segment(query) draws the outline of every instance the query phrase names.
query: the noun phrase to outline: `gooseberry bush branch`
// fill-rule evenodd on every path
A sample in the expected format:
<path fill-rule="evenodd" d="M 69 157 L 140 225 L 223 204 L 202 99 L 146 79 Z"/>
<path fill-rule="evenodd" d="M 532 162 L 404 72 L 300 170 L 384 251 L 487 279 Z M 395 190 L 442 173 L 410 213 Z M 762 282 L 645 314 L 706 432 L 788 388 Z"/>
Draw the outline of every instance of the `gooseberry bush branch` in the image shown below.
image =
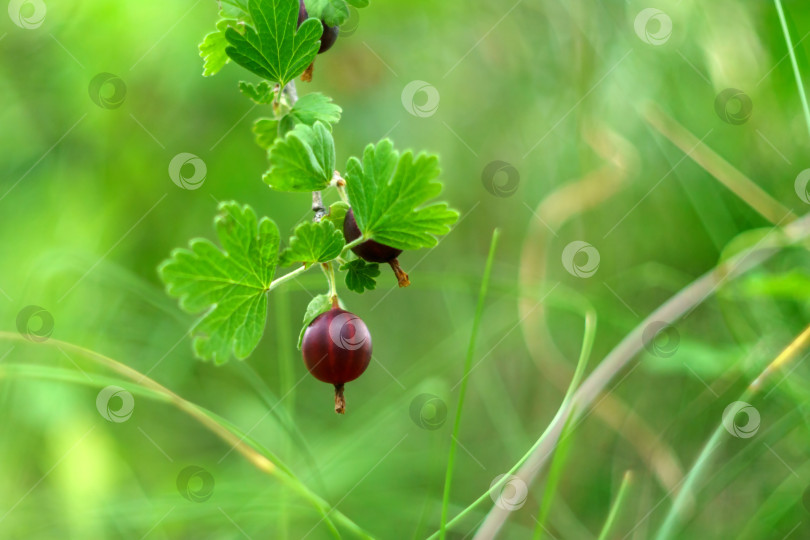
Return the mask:
<path fill-rule="evenodd" d="M 349 7 L 366 8 L 369 0 L 221 0 L 216 28 L 199 44 L 204 76 L 213 76 L 230 64 L 237 64 L 259 80 L 239 82 L 239 91 L 267 113 L 254 121 L 252 129 L 257 145 L 266 152 L 269 164 L 261 179 L 280 201 L 284 193 L 311 192 L 313 217 L 296 225 L 292 236 L 284 242 L 274 219 L 258 216 L 251 205 L 229 201 L 220 203 L 214 223 L 220 245 L 203 238 L 192 239 L 187 248 L 176 249 L 158 269 L 170 295 L 176 297 L 184 310 L 200 315 L 192 329 L 194 355 L 217 364 L 249 357 L 262 339 L 267 321 L 270 291 L 318 265 L 327 275 L 328 291 L 315 297 L 305 310 L 299 348 L 308 327 L 321 315 L 338 308 L 337 273 L 341 273 L 347 289 L 360 294 L 375 289 L 380 274 L 379 263 L 389 262 L 401 287 L 410 283 L 397 258 L 403 251 L 433 247 L 458 219 L 458 212 L 435 200 L 442 190 L 438 157 L 424 152 L 398 151 L 389 138 L 367 145 L 359 157 L 351 157 L 341 170 L 337 164 L 333 129 L 344 111 L 329 97 L 319 92 L 299 93 L 294 80 L 310 81 L 315 74 L 316 57 L 332 47 L 349 15 Z M 281 274 L 284 267 L 293 269 Z"/>

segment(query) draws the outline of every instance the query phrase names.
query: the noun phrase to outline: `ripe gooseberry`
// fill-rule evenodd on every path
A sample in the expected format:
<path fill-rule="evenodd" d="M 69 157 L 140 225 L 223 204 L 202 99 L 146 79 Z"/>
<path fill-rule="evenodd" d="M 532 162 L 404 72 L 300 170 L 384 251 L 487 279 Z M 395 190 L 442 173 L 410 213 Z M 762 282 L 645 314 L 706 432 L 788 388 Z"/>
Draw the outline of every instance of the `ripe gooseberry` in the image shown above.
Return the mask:
<path fill-rule="evenodd" d="M 304 0 L 299 0 L 299 11 L 297 24 L 298 28 L 308 17 L 308 12 L 307 12 Z"/>
<path fill-rule="evenodd" d="M 339 414 L 345 414 L 344 385 L 362 375 L 370 363 L 372 352 L 372 340 L 367 327 L 361 319 L 352 313 L 334 306 L 332 309 L 316 317 L 305 331 L 302 343 L 302 353 L 304 362 L 311 374 L 317 379 L 335 386 L 335 411 Z"/>
<path fill-rule="evenodd" d="M 325 22 L 321 21 L 323 28 L 323 32 L 321 37 L 321 41 L 318 54 L 325 52 L 333 46 L 337 39 L 339 32 L 339 28 L 336 26 L 328 26 Z M 304 0 L 299 0 L 299 8 L 298 21 L 297 23 L 299 27 L 309 17 Z"/>
<path fill-rule="evenodd" d="M 321 44 L 318 53 L 319 54 L 323 53 L 327 51 L 333 46 L 337 39 L 339 34 L 339 27 L 335 26 L 329 26 L 322 22 L 323 28 L 323 32 L 321 38 Z"/>
<path fill-rule="evenodd" d="M 388 263 L 392 268 L 397 278 L 400 287 L 407 287 L 410 283 L 408 275 L 404 272 L 400 266 L 397 258 L 403 251 L 372 240 L 368 240 L 353 247 L 352 250 L 357 256 L 369 262 L 384 263 Z M 345 216 L 343 226 L 343 232 L 346 242 L 351 242 L 362 236 L 354 216 L 353 210 L 349 209 Z"/>

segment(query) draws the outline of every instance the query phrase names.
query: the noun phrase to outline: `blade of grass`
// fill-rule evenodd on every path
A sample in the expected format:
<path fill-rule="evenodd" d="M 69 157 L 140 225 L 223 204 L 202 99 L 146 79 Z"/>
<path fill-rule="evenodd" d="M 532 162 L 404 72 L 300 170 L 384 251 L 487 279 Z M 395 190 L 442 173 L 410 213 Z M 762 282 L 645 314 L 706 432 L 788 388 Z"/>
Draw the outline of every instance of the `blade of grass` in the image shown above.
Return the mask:
<path fill-rule="evenodd" d="M 171 396 L 134 382 L 112 377 L 100 376 L 93 373 L 93 380 L 89 380 L 84 376 L 70 370 L 46 366 L 13 364 L 2 364 L 0 368 L 0 378 L 7 378 L 18 377 L 28 379 L 50 380 L 66 382 L 72 382 L 76 384 L 97 387 L 102 387 L 112 385 L 123 386 L 134 395 L 161 402 L 171 404 L 172 400 Z M 278 468 L 278 472 L 285 473 L 275 477 L 293 491 L 312 503 L 317 513 L 321 516 L 329 513 L 329 504 L 317 497 L 311 498 L 308 490 L 303 491 L 293 484 L 297 481 L 292 471 L 270 450 L 228 420 L 205 408 L 196 405 L 200 412 L 206 415 L 223 426 L 237 437 L 256 451 L 272 460 Z M 325 524 L 333 536 L 338 539 L 342 537 L 333 522 Z M 358 536 L 362 538 L 372 538 L 359 531 Z M 344 522 L 340 523 L 351 530 L 351 526 Z M 335 515 L 341 522 L 346 517 Z"/>
<path fill-rule="evenodd" d="M 537 524 L 533 535 L 534 540 L 541 540 L 547 529 L 546 524 L 547 518 L 558 490 L 559 482 L 568 459 L 573 437 L 565 437 L 557 447 L 550 466 L 537 519 Z M 569 420 L 564 429 L 564 435 L 568 433 L 572 428 L 572 424 Z"/>
<path fill-rule="evenodd" d="M 93 387 L 104 387 L 112 385 L 124 387 L 133 395 L 168 404 L 172 403 L 171 396 L 149 387 L 143 386 L 138 383 L 115 377 L 104 376 L 93 373 L 92 379 L 80 374 L 74 370 L 31 364 L 4 363 L 0 367 L 0 378 L 11 378 L 36 379 L 68 382 Z M 274 453 L 243 432 L 229 421 L 217 415 L 204 407 L 196 406 L 200 411 L 225 426 L 232 432 L 257 451 L 272 460 L 279 469 L 292 475 L 291 469 L 284 464 Z"/>
<path fill-rule="evenodd" d="M 281 398 L 271 390 L 253 367 L 246 362 L 234 363 L 233 367 L 241 377 L 245 384 L 253 388 L 257 396 L 268 409 L 278 424 L 287 432 L 288 436 L 285 440 L 288 449 L 295 448 L 303 457 L 320 489 L 324 489 L 319 469 L 308 443 L 294 421 L 289 410 L 282 403 L 282 401 L 288 402 L 290 396 L 282 394 Z M 280 362 L 285 361 L 281 358 Z"/>
<path fill-rule="evenodd" d="M 519 470 L 531 457 L 544 442 L 554 431 L 554 427 L 568 415 L 573 418 L 569 411 L 574 405 L 573 400 L 576 392 L 583 378 L 592 349 L 595 338 L 597 325 L 597 314 L 589 305 L 584 310 L 584 332 L 581 350 L 574 374 L 556 414 L 541 436 L 529 450 L 524 455 L 519 462 L 514 465 L 504 479 L 516 472 L 528 486 L 531 482 L 531 478 L 527 478 Z M 495 538 L 503 522 L 498 523 L 493 527 L 491 519 L 497 506 L 493 507 L 473 540 L 481 540 Z M 496 485 L 495 489 L 500 489 L 501 485 Z M 585 302 L 583 298 L 579 301 Z"/>
<path fill-rule="evenodd" d="M 704 445 L 693 466 L 684 478 L 683 486 L 674 501 L 656 536 L 656 540 L 665 540 L 673 535 L 687 502 L 691 497 L 698 481 L 706 470 L 716 449 L 720 446 L 720 439 L 726 431 L 722 421 L 717 427 L 708 442 Z M 764 379 L 772 373 L 797 357 L 799 353 L 810 345 L 810 324 L 774 359 L 748 387 L 738 400 L 746 402 L 755 396 L 761 387 Z"/>
<path fill-rule="evenodd" d="M 782 6 L 781 0 L 774 0 L 776 8 L 782 29 L 786 43 L 794 75 L 803 109 L 805 121 L 810 133 L 810 108 L 804 88 L 798 64 L 789 32 L 784 12 Z"/>
<path fill-rule="evenodd" d="M 589 306 L 585 312 L 584 335 L 580 355 L 570 384 L 560 406 L 554 418 L 540 437 L 534 444 L 502 478 L 501 481 L 492 486 L 446 524 L 448 529 L 457 524 L 473 511 L 479 505 L 490 498 L 490 493 L 499 491 L 504 484 L 534 452 L 552 432 L 551 428 L 565 413 L 584 374 L 595 336 L 596 328 L 596 313 Z M 427 539 L 432 540 L 439 537 L 440 531 L 437 531 Z M 576 308 L 576 312 L 581 314 L 581 308 Z"/>
<path fill-rule="evenodd" d="M 810 215 L 805 215 L 781 229 L 777 243 L 765 241 L 767 237 L 752 247 L 726 260 L 685 287 L 642 321 L 613 348 L 577 390 L 572 400 L 576 408 L 566 405 L 560 409 L 532 450 L 519 474 L 531 481 L 544 466 L 559 440 L 564 426 L 570 416 L 584 413 L 599 395 L 603 393 L 608 383 L 631 362 L 642 348 L 644 329 L 653 322 L 673 323 L 690 313 L 718 290 L 725 282 L 733 280 L 766 261 L 784 249 L 806 240 L 810 234 Z M 486 527 L 490 538 L 494 536 L 511 513 L 493 508 L 482 527 Z M 473 504 L 477 504 L 484 498 L 480 498 Z M 680 483 L 670 491 L 677 489 Z"/>
<path fill-rule="evenodd" d="M 462 414 L 466 391 L 478 334 L 484 309 L 485 301 L 499 235 L 499 230 L 495 229 L 492 235 L 491 242 L 479 293 L 477 305 L 464 366 L 464 372 L 459 392 L 458 402 L 453 429 L 445 477 L 441 511 L 440 529 L 439 534 L 442 540 L 446 537 L 446 526 L 451 487 L 457 449 L 457 442 L 459 434 Z"/>
<path fill-rule="evenodd" d="M 165 403 L 172 404 L 174 400 L 172 396 L 153 387 L 143 385 L 138 382 L 93 374 L 92 380 L 73 371 L 47 366 L 5 363 L 0 366 L 0 378 L 8 378 L 17 377 L 27 379 L 34 379 L 60 381 L 95 387 L 101 387 L 115 385 L 124 387 L 134 395 Z M 291 470 L 271 451 L 253 439 L 229 421 L 200 406 L 194 405 L 198 412 L 223 426 L 229 432 L 258 453 L 269 459 L 278 468 L 274 474 L 286 484 L 294 475 Z M 336 538 L 341 538 L 333 523 L 327 526 Z M 315 504 L 316 509 L 321 515 L 329 509 Z M 307 496 L 296 490 L 307 499 Z M 318 503 L 312 499 L 308 499 L 312 502 Z M 284 475 L 277 475 L 280 471 Z"/>
<path fill-rule="evenodd" d="M 741 446 L 733 445 L 724 448 L 722 462 L 716 462 L 704 480 L 700 494 L 707 501 L 713 501 L 722 496 L 733 484 L 750 471 L 751 464 L 761 459 L 771 452 L 766 445 L 746 444 Z M 757 433 L 757 438 L 762 435 L 761 440 L 780 441 L 789 436 L 792 431 L 807 425 L 807 420 L 797 407 L 790 409 L 780 418 L 776 418 L 770 415 L 766 425 L 761 425 Z M 695 509 L 707 508 L 707 505 L 697 506 L 694 494 L 686 504 L 685 511 L 688 513 Z M 785 379 L 780 386 L 791 386 L 796 380 L 801 384 L 807 384 L 800 378 Z M 760 539 L 768 535 L 759 535 Z M 790 475 L 789 471 L 785 470 L 786 474 Z M 737 450 L 736 455 L 732 449 Z"/>
<path fill-rule="evenodd" d="M 769 489 L 769 494 L 750 517 L 742 530 L 737 536 L 737 540 L 755 540 L 774 535 L 777 524 L 794 512 L 796 507 L 803 506 L 802 496 L 807 487 L 805 479 L 810 475 L 810 463 L 805 462 L 802 466 L 795 467 L 794 474 L 787 473 L 779 484 Z M 789 535 L 782 540 L 790 539 Z M 785 504 L 788 500 L 791 504 Z"/>
<path fill-rule="evenodd" d="M 712 150 L 693 134 L 655 104 L 649 103 L 644 107 L 643 116 L 648 123 L 721 183 L 756 211 L 773 224 L 788 223 L 796 219 L 796 215 L 766 192 L 757 184 Z"/>
<path fill-rule="evenodd" d="M 618 517 L 622 509 L 629 490 L 633 482 L 633 476 L 632 471 L 627 470 L 625 473 L 617 495 L 611 507 L 610 511 L 597 540 L 607 540 L 610 535 Z"/>
<path fill-rule="evenodd" d="M 542 199 L 532 210 L 535 218 L 531 220 L 521 248 L 519 278 L 519 309 L 523 337 L 530 356 L 545 379 L 563 392 L 569 382 L 573 369 L 563 358 L 550 334 L 547 309 L 553 306 L 552 298 L 544 305 L 538 305 L 534 293 L 546 281 L 547 267 L 536 262 L 548 259 L 550 240 L 570 221 L 604 204 L 619 193 L 637 173 L 641 159 L 638 150 L 632 143 L 604 124 L 588 122 L 582 126 L 582 137 L 603 162 L 599 167 L 556 188 Z M 595 411 L 596 417 L 628 442 L 656 476 L 659 483 L 668 491 L 683 477 L 682 468 L 674 451 L 666 445 L 662 445 L 657 434 L 635 410 L 616 395 L 607 394 Z M 653 276 L 659 279 L 671 270 L 667 267 L 659 267 Z M 569 296 L 577 294 L 570 290 Z M 499 286 L 493 283 L 493 289 Z M 557 291 L 562 292 L 563 285 Z"/>
<path fill-rule="evenodd" d="M 575 426 L 570 419 L 565 425 L 561 439 L 561 443 L 555 448 L 544 490 L 537 519 L 537 524 L 533 538 L 539 540 L 543 539 L 543 534 L 547 531 L 546 522 L 555 497 L 558 492 L 558 486 L 569 457 L 569 451 L 573 442 L 572 431 Z"/>
<path fill-rule="evenodd" d="M 174 406 L 191 417 L 232 447 L 259 470 L 275 478 L 313 505 L 322 517 L 324 523 L 336 539 L 341 537 L 330 516 L 334 516 L 335 520 L 358 537 L 368 539 L 374 538 L 346 516 L 332 507 L 323 499 L 312 491 L 293 474 L 270 452 L 263 453 L 251 444 L 249 439 L 228 422 L 180 396 L 152 379 L 127 365 L 99 353 L 75 344 L 51 338 L 46 342 L 30 343 L 20 335 L 15 333 L 0 331 L 0 340 L 19 342 L 36 347 L 54 347 L 69 351 L 121 375 L 137 384 L 162 395 Z"/>

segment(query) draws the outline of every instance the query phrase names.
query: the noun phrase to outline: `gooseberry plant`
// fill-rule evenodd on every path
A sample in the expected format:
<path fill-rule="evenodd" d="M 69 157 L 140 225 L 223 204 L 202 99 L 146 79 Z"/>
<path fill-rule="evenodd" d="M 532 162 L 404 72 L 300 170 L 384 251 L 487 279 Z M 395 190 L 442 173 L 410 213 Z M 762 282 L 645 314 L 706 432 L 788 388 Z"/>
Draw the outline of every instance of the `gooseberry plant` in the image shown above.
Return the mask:
<path fill-rule="evenodd" d="M 240 92 L 268 110 L 268 116 L 258 118 L 253 125 L 256 143 L 267 152 L 269 167 L 261 179 L 275 192 L 312 192 L 313 217 L 297 225 L 282 249 L 278 225 L 269 217 L 258 217 L 252 207 L 232 201 L 220 203 L 215 222 L 220 248 L 208 239 L 192 239 L 188 247 L 174 250 L 158 270 L 170 296 L 178 297 L 181 308 L 201 315 L 192 328 L 194 351 L 198 358 L 218 364 L 247 358 L 258 346 L 266 324 L 270 292 L 278 286 L 315 267 L 323 269 L 328 291 L 315 297 L 306 308 L 299 343 L 306 366 L 316 378 L 335 385 L 335 411 L 344 413 L 343 385 L 361 375 L 371 360 L 371 337 L 364 322 L 342 308 L 337 288 L 337 272 L 344 272 L 346 289 L 358 293 L 375 289 L 381 263 L 391 264 L 400 287 L 408 286 L 410 280 L 397 261 L 402 251 L 433 247 L 458 219 L 458 212 L 435 200 L 442 190 L 438 157 L 427 153 L 399 152 L 388 138 L 366 147 L 360 158 L 351 157 L 343 171 L 338 171 L 332 128 L 341 119 L 342 109 L 321 92 L 298 96 L 295 79 L 312 80 L 316 55 L 330 49 L 349 15 L 349 7 L 366 8 L 368 0 L 221 0 L 216 30 L 206 36 L 200 46 L 205 76 L 215 75 L 231 61 L 263 79 L 257 83 L 239 82 Z M 323 200 L 331 195 L 336 200 L 326 208 Z M 280 267 L 293 269 L 278 276 Z"/>

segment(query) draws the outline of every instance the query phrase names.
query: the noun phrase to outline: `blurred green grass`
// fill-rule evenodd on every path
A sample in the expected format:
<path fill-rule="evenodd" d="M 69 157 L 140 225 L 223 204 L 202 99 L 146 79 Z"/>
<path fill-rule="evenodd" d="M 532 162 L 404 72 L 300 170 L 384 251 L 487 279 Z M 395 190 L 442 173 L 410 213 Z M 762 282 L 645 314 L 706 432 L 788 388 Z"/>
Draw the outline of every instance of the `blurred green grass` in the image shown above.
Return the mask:
<path fill-rule="evenodd" d="M 375 2 L 361 12 L 358 30 L 317 61 L 314 82 L 298 89 L 328 93 L 345 111 L 335 130 L 339 164 L 387 134 L 400 146 L 441 153 L 447 199 L 465 217 L 435 251 L 408 253 L 402 260 L 415 285 L 388 293 L 394 282 L 361 296 L 345 293 L 346 303 L 367 322 L 374 336 L 376 363 L 347 389 L 348 413 L 343 419 L 332 414 L 330 389 L 308 376 L 293 347 L 303 309 L 324 280 L 314 273 L 289 286 L 284 299 L 273 296 L 266 338 L 247 363 L 257 376 L 234 364 L 218 368 L 193 360 L 187 331 L 192 321 L 164 293 L 154 270 L 170 251 L 196 236 L 212 237 L 216 200 L 236 199 L 275 219 L 285 233 L 310 212 L 307 195 L 272 193 L 259 181 L 267 160 L 251 138 L 250 123 L 263 113 L 235 90 L 246 74 L 231 64 L 214 78 L 203 78 L 196 46 L 215 21 L 215 2 L 48 3 L 44 25 L 27 31 L 0 16 L 0 231 L 0 328 L 14 332 L 18 312 L 27 305 L 41 305 L 54 316 L 54 337 L 116 358 L 239 426 L 280 456 L 308 486 L 377 538 L 425 537 L 437 529 L 452 422 L 429 431 L 411 419 L 410 403 L 423 392 L 440 397 L 453 417 L 476 298 L 492 228 L 503 230 L 462 421 L 450 507 L 451 517 L 480 495 L 532 445 L 555 412 L 564 391 L 547 372 L 554 366 L 571 372 L 583 337 L 578 317 L 548 306 L 545 321 L 554 346 L 533 357 L 524 341 L 543 329 L 520 325 L 519 296 L 539 298 L 542 291 L 521 291 L 520 267 L 542 269 L 548 288 L 558 282 L 584 295 L 600 314 L 593 365 L 653 309 L 717 262 L 726 246 L 743 232 L 770 225 L 648 124 L 639 112 L 646 101 L 659 106 L 789 209 L 805 214 L 793 181 L 806 166 L 807 130 L 776 11 L 770 2 L 468 2 Z M 0 472 L 0 536 L 7 538 L 148 538 L 331 537 L 312 507 L 240 458 L 228 446 L 174 408 L 139 397 L 131 420 L 109 423 L 94 408 L 99 385 L 5 376 L 0 384 Z M 648 355 L 610 394 L 622 403 L 615 425 L 639 421 L 687 471 L 732 400 L 808 324 L 807 251 L 795 247 L 722 290 L 677 328 L 681 346 L 669 359 Z M 684 523 L 683 537 L 802 537 L 808 530 L 803 494 L 808 487 L 807 366 L 800 361 L 775 377 L 778 386 L 755 404 L 762 416 L 760 431 L 751 440 L 726 437 Z M 616 530 L 640 539 L 653 536 L 669 506 L 668 491 L 651 471 L 633 431 L 613 429 L 595 413 L 578 427 L 547 523 L 556 538 L 596 537 L 627 468 L 638 478 Z M 543 258 L 525 261 L 521 252 L 540 200 L 605 163 L 582 136 L 592 126 L 603 126 L 629 141 L 641 164 L 616 196 L 541 238 Z M 1 342 L 1 364 L 57 366 L 96 379 L 98 367 L 54 347 Z M 170 159 L 179 152 L 197 153 L 209 168 L 204 186 L 194 192 L 177 189 L 166 172 Z M 584 239 L 600 250 L 601 262 L 596 276 L 584 280 L 568 274 L 559 260 L 565 245 Z M 402 88 L 412 80 L 426 80 L 440 91 L 439 111 L 426 119 L 409 115 L 401 103 Z M 632 29 L 636 14 L 652 5 L 672 18 L 673 34 L 662 47 L 645 44 Z M 90 101 L 87 84 L 100 72 L 114 73 L 126 82 L 126 100 L 118 109 L 103 110 Z M 186 464 L 204 467 L 216 481 L 210 500 L 196 504 L 179 495 L 175 480 Z M 753 100 L 752 116 L 742 126 L 725 123 L 715 113 L 715 96 L 728 87 L 740 88 Z M 521 175 L 517 193 L 494 198 L 482 185 L 482 169 L 495 159 L 511 163 Z M 544 482 L 542 475 L 520 511 L 513 513 L 501 537 L 526 539 L 534 529 Z M 784 3 L 800 67 L 806 76 L 810 10 L 800 1 Z M 312 457 L 272 418 L 273 395 L 292 419 Z M 481 506 L 452 535 L 470 535 L 490 506 Z"/>

